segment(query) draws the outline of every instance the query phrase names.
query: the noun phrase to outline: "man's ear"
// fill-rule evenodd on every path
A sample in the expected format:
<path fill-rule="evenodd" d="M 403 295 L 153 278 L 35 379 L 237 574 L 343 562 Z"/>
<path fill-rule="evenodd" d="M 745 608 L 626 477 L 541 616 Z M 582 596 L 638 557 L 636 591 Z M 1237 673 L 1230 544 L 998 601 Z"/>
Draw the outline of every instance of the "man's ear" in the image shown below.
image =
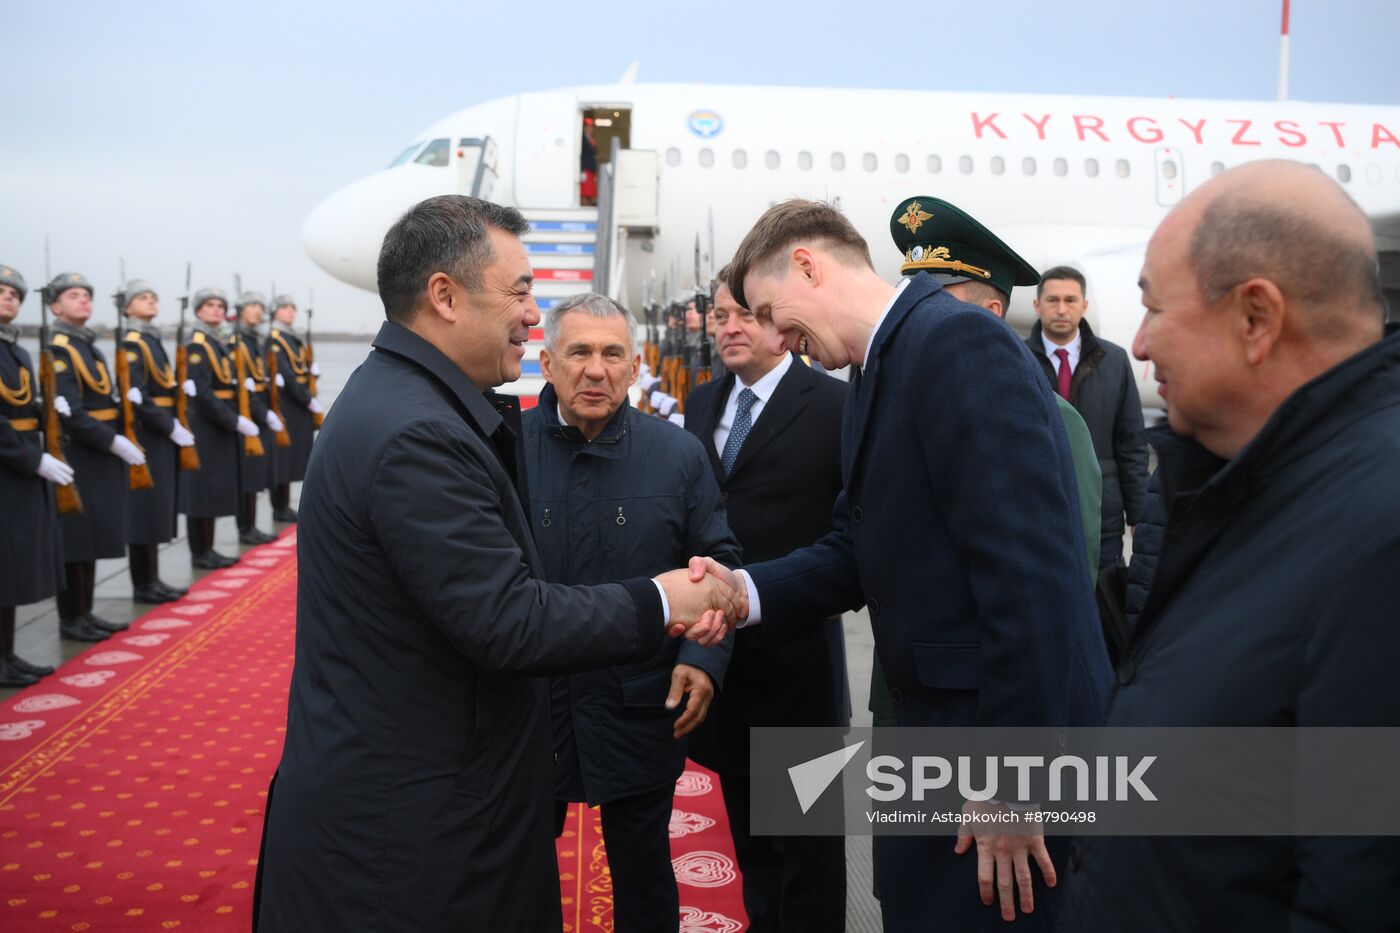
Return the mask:
<path fill-rule="evenodd" d="M 457 293 L 456 283 L 445 273 L 439 272 L 433 274 L 428 281 L 427 290 L 428 305 L 431 312 L 446 323 L 455 323 L 462 310 L 462 303 Z"/>
<path fill-rule="evenodd" d="M 635 384 L 640 375 L 641 359 L 641 355 L 636 353 L 631 362 L 631 372 L 628 384 L 630 386 Z M 540 355 L 543 356 L 543 350 Z"/>
<path fill-rule="evenodd" d="M 792 274 L 797 274 L 809 285 L 816 286 L 821 283 L 822 271 L 817 255 L 810 249 L 804 246 L 793 247 L 790 258 L 793 267 Z"/>
<path fill-rule="evenodd" d="M 1237 332 L 1243 344 L 1247 361 L 1256 367 L 1265 361 L 1281 336 L 1287 314 L 1287 304 L 1278 286 L 1266 278 L 1253 278 L 1237 286 L 1229 312 L 1234 315 Z"/>
<path fill-rule="evenodd" d="M 538 357 L 541 369 L 541 373 L 547 382 L 552 383 L 552 357 L 547 349 L 541 348 Z"/>

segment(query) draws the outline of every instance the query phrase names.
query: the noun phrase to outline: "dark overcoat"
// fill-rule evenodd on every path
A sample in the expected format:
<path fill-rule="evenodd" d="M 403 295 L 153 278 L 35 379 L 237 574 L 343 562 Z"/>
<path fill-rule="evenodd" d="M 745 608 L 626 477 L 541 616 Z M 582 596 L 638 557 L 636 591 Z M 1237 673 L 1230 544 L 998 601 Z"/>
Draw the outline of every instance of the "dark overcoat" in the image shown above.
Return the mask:
<path fill-rule="evenodd" d="M 9 608 L 38 601 L 53 595 L 62 586 L 62 558 L 52 485 L 36 474 L 43 453 L 42 410 L 38 373 L 25 349 L 13 340 L 0 338 L 0 381 L 5 389 L 0 394 L 0 504 L 4 518 L 0 523 L 0 608 Z"/>
<path fill-rule="evenodd" d="M 50 347 L 54 354 L 57 392 L 65 397 L 73 413 L 64 420 L 65 458 L 75 472 L 75 482 L 84 506 L 81 512 L 59 517 L 64 559 L 68 562 L 85 562 L 126 555 L 126 526 L 129 479 L 128 465 L 111 451 L 113 440 L 122 428 L 120 407 L 116 399 L 116 380 L 91 330 L 59 324 L 55 325 Z"/>
<path fill-rule="evenodd" d="M 284 752 L 269 800 L 259 885 L 259 928 L 266 931 L 338 930 L 419 931 L 505 930 L 558 932 L 562 925 L 553 829 L 552 758 L 547 676 L 650 658 L 664 637 L 660 594 L 648 578 L 586 588 L 547 583 L 516 482 L 524 479 L 518 437 L 492 404 L 445 355 L 408 329 L 387 322 L 328 416 L 311 458 L 299 510 L 297 639 Z"/>
<path fill-rule="evenodd" d="M 1161 552 L 1144 609 L 1121 661 L 1107 724 L 1119 727 L 1394 727 L 1400 724 L 1400 693 L 1393 668 L 1400 653 L 1400 495 L 1400 334 L 1393 334 L 1295 390 L 1245 448 L 1227 463 L 1164 426 L 1147 432 L 1157 452 L 1166 522 Z M 1075 843 L 1066 929 L 1184 931 L 1375 931 L 1400 929 L 1400 902 L 1388 895 L 1400 882 L 1400 840 L 1395 837 L 1126 837 L 1079 838 Z M 1360 806 L 1386 806 L 1387 800 L 1364 800 Z"/>
<path fill-rule="evenodd" d="M 176 537 L 179 471 L 179 448 L 169 437 L 175 423 L 175 395 L 180 389 L 176 384 L 174 368 L 166 354 L 156 327 L 129 329 L 123 343 L 123 350 L 127 355 L 132 386 L 139 388 L 142 395 L 142 404 L 133 405 L 137 440 L 144 450 L 154 486 L 143 490 L 131 490 L 128 495 L 128 543 L 141 545 L 166 543 Z"/>
<path fill-rule="evenodd" d="M 546 384 L 537 406 L 522 417 L 534 533 L 548 581 L 590 585 L 637 576 L 651 576 L 684 566 L 692 555 L 707 555 L 732 568 L 739 565 L 739 547 L 726 522 L 726 511 L 700 444 L 673 424 L 640 413 L 625 402 L 600 435 L 589 443 L 577 429 L 560 422 L 555 387 Z M 664 708 L 674 666 L 684 663 L 705 670 L 717 691 L 723 688 L 733 639 L 711 649 L 683 640 L 667 639 L 647 658 L 627 664 L 554 678 L 551 685 L 556 761 L 555 795 L 561 800 L 586 800 L 590 806 L 654 791 L 674 783 L 683 770 L 688 740 L 673 738 L 673 725 L 680 712 Z"/>
<path fill-rule="evenodd" d="M 239 327 L 228 341 L 236 379 L 241 357 L 246 379 L 252 379 L 255 388 L 248 392 L 250 418 L 259 429 L 263 452 L 258 456 L 249 455 L 244 445 L 239 444 L 239 491 L 243 494 L 259 493 L 271 486 L 272 468 L 276 447 L 275 434 L 266 423 L 269 377 L 260 339 L 255 332 Z"/>
<path fill-rule="evenodd" d="M 911 278 L 876 331 L 864 371 L 853 378 L 843 420 L 842 455 L 844 489 L 834 513 L 832 533 L 784 559 L 749 566 L 760 596 L 762 624 L 807 624 L 814 617 L 866 605 L 898 723 L 902 726 L 1014 726 L 1097 725 L 1105 712 L 1110 672 L 1081 541 L 1076 483 L 1069 443 L 1050 390 L 1027 348 L 1005 324 L 979 307 L 956 300 L 925 272 Z M 877 879 L 887 931 L 1004 929 L 998 908 L 982 905 L 977 893 L 975 856 L 956 856 L 947 836 L 880 836 Z M 1036 911 L 1015 921 L 1029 930 L 1053 929 L 1056 898 L 1034 871 Z"/>
<path fill-rule="evenodd" d="M 202 323 L 194 328 L 187 349 L 187 374 L 197 393 L 187 403 L 187 413 L 190 429 L 195 436 L 201 467 L 196 471 L 185 471 L 180 474 L 180 512 L 194 518 L 210 518 L 237 514 L 239 506 L 239 463 L 243 437 L 237 431 L 238 414 L 235 371 L 227 347 L 214 330 Z"/>
<path fill-rule="evenodd" d="M 273 485 L 303 481 L 314 437 L 314 417 L 307 407 L 312 399 L 309 390 L 309 367 L 305 364 L 303 342 L 292 330 L 274 324 L 270 331 L 264 351 L 271 349 L 276 355 L 277 373 L 283 376 L 284 385 L 278 390 L 281 413 L 291 439 L 291 447 L 275 447 L 273 459 Z"/>

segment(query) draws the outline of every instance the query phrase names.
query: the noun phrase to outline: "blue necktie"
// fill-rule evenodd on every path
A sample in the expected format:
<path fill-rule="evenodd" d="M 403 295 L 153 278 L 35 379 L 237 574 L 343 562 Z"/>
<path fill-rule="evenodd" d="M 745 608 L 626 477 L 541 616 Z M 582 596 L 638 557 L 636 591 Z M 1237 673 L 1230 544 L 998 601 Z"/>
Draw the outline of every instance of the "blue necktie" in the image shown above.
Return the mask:
<path fill-rule="evenodd" d="M 756 394 L 749 388 L 744 388 L 738 397 L 736 415 L 721 456 L 721 461 L 726 477 L 731 473 L 743 444 L 752 429 L 750 411 L 757 398 Z"/>

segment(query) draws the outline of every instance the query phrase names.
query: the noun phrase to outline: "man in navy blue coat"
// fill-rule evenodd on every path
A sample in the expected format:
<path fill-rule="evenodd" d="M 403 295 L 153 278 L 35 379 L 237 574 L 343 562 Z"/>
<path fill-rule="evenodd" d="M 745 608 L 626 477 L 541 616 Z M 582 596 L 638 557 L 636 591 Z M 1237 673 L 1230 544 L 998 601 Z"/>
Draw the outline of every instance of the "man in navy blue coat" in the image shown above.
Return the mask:
<path fill-rule="evenodd" d="M 739 303 L 774 321 L 790 347 L 802 346 L 828 369 L 855 365 L 841 438 L 844 490 L 836 505 L 833 531 L 810 547 L 748 568 L 748 624 L 792 625 L 865 604 L 900 726 L 1070 726 L 1098 724 L 1106 708 L 1109 672 L 1079 533 L 1078 502 L 1069 444 L 1049 388 L 1025 346 L 1000 320 L 947 294 L 933 274 L 922 273 L 891 286 L 875 274 L 866 244 L 845 217 L 827 204 L 796 200 L 771 207 L 748 234 L 733 260 L 728 284 Z M 1042 836 L 997 836 L 972 840 L 916 836 L 877 836 L 882 907 L 886 931 L 998 929 L 1013 918 L 1021 929 L 1052 929 L 1055 868 Z M 947 273 L 986 268 L 989 261 L 949 255 Z"/>

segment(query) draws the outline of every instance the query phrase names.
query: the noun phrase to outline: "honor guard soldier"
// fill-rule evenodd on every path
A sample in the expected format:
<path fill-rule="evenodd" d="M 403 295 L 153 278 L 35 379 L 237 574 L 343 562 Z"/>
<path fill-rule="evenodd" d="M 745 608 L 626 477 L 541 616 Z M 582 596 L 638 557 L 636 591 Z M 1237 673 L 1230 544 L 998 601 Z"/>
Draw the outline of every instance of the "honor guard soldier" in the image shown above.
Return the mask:
<path fill-rule="evenodd" d="M 128 492 L 128 526 L 129 562 L 134 601 L 155 604 L 177 600 L 186 591 L 169 585 L 159 579 L 158 546 L 174 539 L 177 533 L 179 448 L 194 444 L 193 435 L 174 417 L 177 387 L 174 369 L 163 347 L 159 329 L 153 322 L 158 312 L 158 295 L 148 282 L 137 279 L 126 282 L 117 298 L 130 322 L 123 339 L 123 352 L 127 355 L 138 444 L 144 449 L 154 486 Z"/>
<path fill-rule="evenodd" d="M 93 614 L 96 560 L 125 556 L 129 468 L 146 464 L 142 449 L 124 436 L 115 377 L 101 349 L 95 343 L 96 334 L 86 326 L 92 312 L 93 287 L 82 275 L 62 272 L 45 287 L 44 298 L 57 318 L 51 342 L 58 393 L 64 397 L 71 410 L 65 425 L 64 457 L 74 470 L 83 511 L 61 516 L 60 523 L 67 586 L 57 599 L 62 637 L 83 641 L 99 641 L 128 627 L 126 623 L 111 623 Z"/>
<path fill-rule="evenodd" d="M 233 357 L 236 377 L 241 380 L 239 414 L 252 420 L 260 428 L 260 445 L 243 445 L 241 452 L 239 489 L 241 497 L 238 513 L 239 541 L 245 545 L 260 545 L 276 540 L 275 536 L 256 529 L 257 495 L 271 486 L 271 466 L 277 434 L 286 428 L 269 406 L 268 390 L 271 383 L 258 330 L 265 314 L 266 300 L 261 292 L 245 291 L 238 298 L 235 330 L 228 343 Z"/>
<path fill-rule="evenodd" d="M 237 398 L 238 385 L 232 356 L 218 331 L 228 309 L 224 291 L 216 288 L 201 288 L 194 295 L 196 322 L 187 347 L 188 378 L 182 388 L 190 399 L 188 418 L 200 461 L 200 469 L 180 474 L 180 511 L 185 514 L 193 567 L 200 569 L 220 569 L 237 563 L 238 558 L 222 555 L 213 549 L 216 518 L 238 515 L 240 499 L 239 488 L 240 448 L 246 439 L 260 436 L 255 423 L 239 414 Z"/>
<path fill-rule="evenodd" d="M 282 417 L 291 440 L 291 446 L 277 449 L 274 458 L 274 473 L 271 494 L 274 521 L 295 522 L 298 514 L 290 506 L 291 483 L 303 481 L 314 435 L 315 415 L 323 412 L 322 406 L 309 390 L 310 375 L 303 342 L 293 329 L 297 309 L 293 297 L 283 294 L 275 297 L 273 317 L 267 347 L 276 362 L 274 381 L 279 391 Z"/>
<path fill-rule="evenodd" d="M 15 655 L 16 607 L 48 598 L 56 593 L 62 581 L 62 561 L 52 485 L 70 486 L 74 471 L 64 462 L 46 452 L 42 430 L 44 422 L 38 375 L 26 350 L 18 344 L 18 329 L 12 324 L 27 293 L 26 281 L 16 270 L 0 264 L 0 497 L 6 520 L 0 524 L 0 668 L 0 687 L 27 686 L 54 669 L 32 664 Z M 60 414 L 68 408 L 58 400 Z"/>

